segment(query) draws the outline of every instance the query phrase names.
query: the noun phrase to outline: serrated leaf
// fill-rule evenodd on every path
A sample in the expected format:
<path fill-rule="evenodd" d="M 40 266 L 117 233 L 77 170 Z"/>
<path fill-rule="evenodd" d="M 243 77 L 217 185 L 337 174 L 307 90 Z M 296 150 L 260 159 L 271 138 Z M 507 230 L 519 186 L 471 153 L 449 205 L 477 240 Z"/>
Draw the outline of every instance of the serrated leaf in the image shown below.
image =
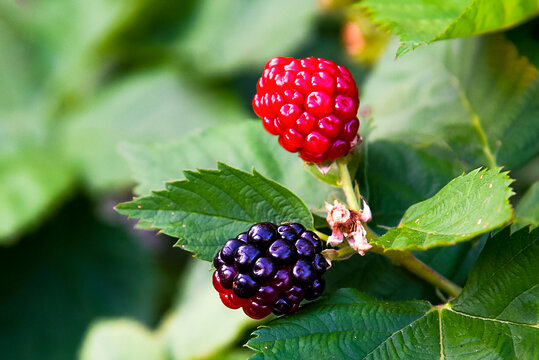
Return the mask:
<path fill-rule="evenodd" d="M 524 229 L 510 237 L 507 229 L 490 239 L 461 295 L 448 304 L 441 306 L 432 306 L 428 303 L 419 301 L 399 302 L 387 302 L 375 300 L 354 290 L 344 289 L 338 291 L 325 300 L 312 303 L 294 315 L 277 319 L 256 331 L 247 345 L 259 352 L 258 357 L 262 359 L 291 358 L 390 359 L 448 359 L 452 358 L 481 359 L 532 359 L 539 355 L 539 329 L 537 325 L 539 310 L 536 299 L 539 282 L 539 243 L 539 229 L 531 233 Z"/>
<path fill-rule="evenodd" d="M 91 327 L 85 338 L 81 350 L 81 360 L 139 360 L 169 359 L 180 360 L 207 358 L 232 342 L 244 328 L 256 323 L 240 311 L 227 309 L 221 302 L 217 293 L 212 285 L 211 278 L 212 274 L 208 270 L 208 263 L 197 262 L 191 264 L 187 277 L 187 282 L 181 286 L 179 293 L 181 297 L 165 317 L 157 329 L 153 331 L 139 323 L 122 319 L 110 319 L 97 323 Z M 244 359 L 249 355 L 244 353 Z"/>
<path fill-rule="evenodd" d="M 415 55 L 394 61 L 392 54 L 387 54 L 369 79 L 363 91 L 362 103 L 371 107 L 376 126 L 370 138 L 416 138 L 418 134 L 445 142 L 467 163 L 469 169 L 487 165 L 491 168 L 502 165 L 512 169 L 520 166 L 539 152 L 539 124 L 536 120 L 539 109 L 539 72 L 526 58 L 520 57 L 514 45 L 501 35 L 478 38 L 469 38 L 444 42 L 416 50 Z"/>
<path fill-rule="evenodd" d="M 177 138 L 190 130 L 207 126 L 217 121 L 221 123 L 245 117 L 235 99 L 193 84 L 184 77 L 180 77 L 173 71 L 167 69 L 155 71 L 142 72 L 120 81 L 101 92 L 99 96 L 85 108 L 68 119 L 65 131 L 65 150 L 72 155 L 74 161 L 79 164 L 82 175 L 91 188 L 99 190 L 126 185 L 130 179 L 128 166 L 118 152 L 118 144 L 125 141 L 140 142 L 145 143 Z"/>
<path fill-rule="evenodd" d="M 525 226 L 530 225 L 534 228 L 539 226 L 539 180 L 533 184 L 523 196 L 520 200 L 515 210 L 515 217 L 513 226 L 513 230 L 518 230 Z"/>
<path fill-rule="evenodd" d="M 319 182 L 306 172 L 302 162 L 297 155 L 285 151 L 278 143 L 277 139 L 266 132 L 259 121 L 246 121 L 241 123 L 225 124 L 215 126 L 203 131 L 195 131 L 178 140 L 150 145 L 143 145 L 132 143 L 122 144 L 121 151 L 127 160 L 138 184 L 135 189 L 136 195 L 146 195 L 152 190 L 161 189 L 165 181 L 181 179 L 180 169 L 213 168 L 218 160 L 248 172 L 254 167 L 265 176 L 289 188 L 312 208 L 322 208 L 324 200 L 329 200 L 333 196 L 342 196 L 340 189 L 332 189 Z"/>
<path fill-rule="evenodd" d="M 511 0 L 492 1 L 488 0 L 452 0 L 440 2 L 434 2 L 426 0 L 415 0 L 404 2 L 397 0 L 364 0 L 360 4 L 371 12 L 376 23 L 386 26 L 400 36 L 401 43 L 396 55 L 398 57 L 422 45 L 429 44 L 435 41 L 477 35 L 509 28 L 539 14 L 539 2 L 535 0 L 524 0 L 516 2 Z"/>
<path fill-rule="evenodd" d="M 424 315 L 430 308 L 430 304 L 423 301 L 395 302 L 379 302 L 366 295 L 351 289 L 341 289 L 325 301 L 311 304 L 295 315 L 284 317 L 271 322 L 254 333 L 255 337 L 246 344 L 250 347 L 262 353 L 265 359 L 304 358 L 319 358 L 358 359 L 367 358 L 367 354 L 380 351 L 379 357 L 383 358 L 383 352 L 396 358 L 399 353 L 389 354 L 390 347 L 399 341 L 416 336 L 421 336 L 420 332 L 425 325 Z M 431 326 L 430 332 L 424 335 L 422 345 L 426 353 L 436 353 L 437 342 L 435 328 Z M 434 319 L 427 319 L 427 324 L 434 323 Z"/>
<path fill-rule="evenodd" d="M 451 309 L 479 318 L 484 318 L 532 325 L 537 327 L 539 322 L 539 304 L 537 300 L 539 296 L 539 229 L 531 231 L 526 228 L 512 234 L 509 226 L 489 240 L 468 279 L 465 287 L 460 295 L 451 302 Z"/>
<path fill-rule="evenodd" d="M 385 232 L 383 228 L 396 226 L 408 207 L 431 197 L 451 180 L 461 174 L 464 169 L 462 164 L 451 150 L 436 144 L 416 142 L 412 145 L 399 141 L 377 140 L 368 144 L 368 150 L 365 169 L 366 174 L 365 181 L 357 179 L 362 187 L 361 192 L 367 199 L 373 213 L 373 221 L 371 227 L 379 234 Z"/>
<path fill-rule="evenodd" d="M 182 248 L 193 252 L 201 259 L 211 261 L 224 242 L 240 233 L 248 230 L 251 225 L 261 222 L 299 222 L 312 229 L 313 221 L 312 215 L 304 203 L 295 195 L 287 189 L 255 171 L 250 174 L 219 163 L 217 170 L 184 171 L 185 180 L 167 183 L 166 190 L 152 192 L 150 196 L 139 198 L 131 202 L 118 205 L 116 210 L 124 215 L 142 220 L 146 224 L 151 223 L 152 228 L 159 229 L 164 233 L 178 238 Z"/>
<path fill-rule="evenodd" d="M 371 241 L 386 249 L 411 250 L 421 250 L 439 246 L 446 246 L 470 239 L 480 234 L 488 232 L 501 226 L 510 221 L 513 215 L 513 211 L 508 199 L 514 194 L 509 186 L 512 182 L 506 173 L 500 173 L 500 169 L 486 170 L 477 169 L 453 180 L 430 199 L 411 206 L 405 213 L 399 225 L 382 236 Z"/>
<path fill-rule="evenodd" d="M 259 66 L 261 70 L 266 61 L 275 56 L 292 55 L 291 51 L 306 38 L 313 23 L 316 12 L 316 4 L 309 0 L 299 0 L 292 2 L 285 0 L 274 0 L 270 2 L 263 0 L 237 1 L 233 0 L 205 0 L 199 2 L 198 10 L 192 20 L 192 26 L 178 41 L 178 54 L 182 60 L 190 63 L 204 75 L 211 74 L 220 76 L 224 73 L 243 70 L 247 67 Z"/>

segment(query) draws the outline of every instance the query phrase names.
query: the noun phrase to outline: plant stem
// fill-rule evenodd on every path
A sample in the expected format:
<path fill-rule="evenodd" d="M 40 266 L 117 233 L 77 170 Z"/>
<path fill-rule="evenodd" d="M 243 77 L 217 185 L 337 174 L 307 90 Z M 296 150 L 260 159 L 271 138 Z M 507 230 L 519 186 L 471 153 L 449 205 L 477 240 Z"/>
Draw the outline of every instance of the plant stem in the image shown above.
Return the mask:
<path fill-rule="evenodd" d="M 400 251 L 394 250 L 384 251 L 383 248 L 381 254 L 391 259 L 393 263 L 400 266 L 433 285 L 452 297 L 458 296 L 462 290 L 462 288 L 452 282 L 418 259 L 409 251 Z M 381 249 L 376 247 L 375 252 L 380 253 L 376 250 Z"/>
<path fill-rule="evenodd" d="M 354 189 L 348 168 L 347 163 L 340 159 L 336 161 L 339 168 L 340 176 L 341 186 L 345 194 L 348 205 L 351 210 L 358 211 L 360 210 L 359 204 Z"/>
<path fill-rule="evenodd" d="M 409 271 L 440 289 L 452 297 L 456 297 L 463 290 L 458 286 L 419 260 L 409 250 L 387 250 L 372 243 L 373 247 L 370 251 L 383 255 L 391 259 L 393 263 L 405 268 Z M 360 211 L 358 200 L 359 196 L 356 195 L 348 169 L 346 161 L 337 161 L 339 168 L 341 182 L 341 186 L 345 194 L 349 208 L 355 211 Z M 346 259 L 356 252 L 348 245 L 337 250 L 338 259 Z M 369 242 L 379 236 L 364 223 L 367 234 L 367 239 Z"/>

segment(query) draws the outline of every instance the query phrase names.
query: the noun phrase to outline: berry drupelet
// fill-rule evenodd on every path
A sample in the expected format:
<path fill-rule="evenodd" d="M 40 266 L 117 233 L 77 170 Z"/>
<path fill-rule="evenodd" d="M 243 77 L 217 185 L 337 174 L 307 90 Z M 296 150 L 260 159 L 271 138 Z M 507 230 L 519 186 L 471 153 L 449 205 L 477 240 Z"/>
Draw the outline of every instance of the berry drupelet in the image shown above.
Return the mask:
<path fill-rule="evenodd" d="M 299 152 L 302 159 L 309 162 L 318 163 L 339 158 L 347 154 L 354 146 L 359 126 L 357 115 L 359 100 L 357 86 L 349 70 L 329 60 L 311 57 L 304 59 L 277 57 L 268 61 L 257 84 L 257 92 L 252 101 L 254 111 L 263 121 L 263 125 L 268 132 L 279 137 L 279 144 L 289 152 Z"/>
<path fill-rule="evenodd" d="M 213 263 L 216 269 L 213 275 L 213 285 L 218 292 L 223 303 L 228 307 L 234 309 L 242 308 L 247 315 L 256 319 L 264 318 L 272 312 L 277 315 L 288 314 L 297 310 L 302 300 L 314 300 L 322 294 L 325 284 L 322 276 L 329 264 L 321 254 L 323 244 L 316 234 L 305 229 L 300 223 L 287 223 L 280 226 L 270 223 L 260 223 L 252 226 L 248 232 L 239 234 L 236 238 L 228 240 L 214 258 Z"/>

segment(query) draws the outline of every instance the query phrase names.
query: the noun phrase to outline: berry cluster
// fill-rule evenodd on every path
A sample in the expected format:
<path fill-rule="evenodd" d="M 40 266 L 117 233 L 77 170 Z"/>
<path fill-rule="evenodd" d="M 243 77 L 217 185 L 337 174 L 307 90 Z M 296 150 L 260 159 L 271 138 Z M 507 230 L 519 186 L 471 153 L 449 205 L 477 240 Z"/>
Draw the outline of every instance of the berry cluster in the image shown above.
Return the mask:
<path fill-rule="evenodd" d="M 262 75 L 257 84 L 257 92 L 252 101 L 254 111 L 263 121 L 265 129 L 273 135 L 278 135 L 281 146 L 291 152 L 299 152 L 302 159 L 309 162 L 318 163 L 339 158 L 348 153 L 353 147 L 359 126 L 357 115 L 359 100 L 357 86 L 349 70 L 329 60 L 311 57 L 304 59 L 277 57 L 268 61 Z"/>
<path fill-rule="evenodd" d="M 322 276 L 329 264 L 322 255 L 322 243 L 317 235 L 297 223 L 289 223 L 278 226 L 271 223 L 260 223 L 252 226 L 249 231 L 238 235 L 235 239 L 228 240 L 214 258 L 213 264 L 217 270 L 213 273 L 213 285 L 218 292 L 223 303 L 228 307 L 234 309 L 242 307 L 245 313 L 252 318 L 259 319 L 266 317 L 272 312 L 278 316 L 296 311 L 302 299 L 313 300 L 320 296 L 326 286 Z"/>

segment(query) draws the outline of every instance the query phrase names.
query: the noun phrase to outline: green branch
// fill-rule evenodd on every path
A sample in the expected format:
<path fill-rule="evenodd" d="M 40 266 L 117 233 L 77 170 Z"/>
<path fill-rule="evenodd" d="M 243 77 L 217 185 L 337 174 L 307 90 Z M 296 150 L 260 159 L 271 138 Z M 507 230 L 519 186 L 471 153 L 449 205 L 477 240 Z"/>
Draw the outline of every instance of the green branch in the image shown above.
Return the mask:
<path fill-rule="evenodd" d="M 382 247 L 374 245 L 370 251 L 383 255 L 391 259 L 393 263 L 406 269 L 417 276 L 428 282 L 452 297 L 456 297 L 463 290 L 458 286 L 419 260 L 409 251 L 401 251 L 393 250 L 387 251 Z M 359 201 L 359 197 L 354 189 L 347 165 L 346 161 L 338 160 L 337 165 L 339 166 L 340 178 L 340 183 L 346 197 L 348 205 L 351 210 L 360 211 Z M 348 258 L 357 252 L 348 245 L 335 250 L 332 260 L 343 260 Z M 379 237 L 364 223 L 367 234 L 367 239 L 370 243 L 372 239 Z"/>

